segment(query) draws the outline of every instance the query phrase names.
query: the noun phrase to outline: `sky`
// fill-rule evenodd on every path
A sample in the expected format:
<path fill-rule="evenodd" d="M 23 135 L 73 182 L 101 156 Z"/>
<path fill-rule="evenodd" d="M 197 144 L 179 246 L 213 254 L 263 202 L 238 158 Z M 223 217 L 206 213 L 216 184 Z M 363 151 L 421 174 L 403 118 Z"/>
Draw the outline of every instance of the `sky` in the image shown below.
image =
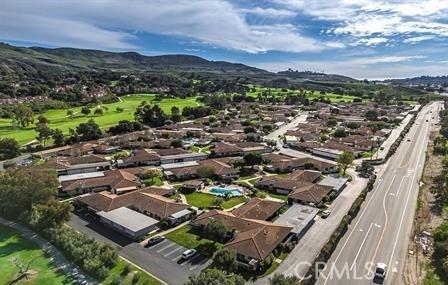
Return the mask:
<path fill-rule="evenodd" d="M 69 47 L 118 51 L 134 51 L 147 55 L 174 54 L 192 54 L 208 59 L 243 63 L 275 72 L 288 69 L 314 71 L 341 74 L 360 79 L 402 78 L 424 75 L 448 75 L 448 0 L 262 0 L 258 1 L 240 0 L 20 0 L 1 0 L 0 17 L 0 41 L 22 46 Z"/>

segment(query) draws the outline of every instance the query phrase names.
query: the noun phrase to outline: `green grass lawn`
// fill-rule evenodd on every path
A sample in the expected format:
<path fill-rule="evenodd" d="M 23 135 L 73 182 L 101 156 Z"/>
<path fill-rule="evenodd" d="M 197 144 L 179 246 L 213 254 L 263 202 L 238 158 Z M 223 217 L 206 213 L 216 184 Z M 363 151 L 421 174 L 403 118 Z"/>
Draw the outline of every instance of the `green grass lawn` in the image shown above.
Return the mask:
<path fill-rule="evenodd" d="M 108 277 L 101 284 L 108 285 L 120 284 L 125 285 L 159 285 L 161 284 L 158 280 L 154 278 L 137 268 L 129 264 L 125 260 L 120 260 L 113 269 L 109 270 Z M 138 278 L 134 275 L 139 275 L 138 282 L 132 282 L 133 278 Z M 130 269 L 128 273 L 126 273 L 125 269 L 126 265 Z"/>
<path fill-rule="evenodd" d="M 29 280 L 24 279 L 13 284 L 25 284 L 29 285 L 34 284 L 36 285 L 41 284 L 43 285 L 76 284 L 62 272 L 57 270 L 57 269 L 51 261 L 39 247 L 33 243 L 25 239 L 16 231 L 8 227 L 0 226 L 0 284 L 8 284 L 15 278 L 17 271 L 16 265 L 14 265 L 13 260 L 16 259 L 22 264 L 34 260 L 31 265 L 30 269 L 31 275 L 29 276 Z"/>
<path fill-rule="evenodd" d="M 211 240 L 201 236 L 199 232 L 187 225 L 169 233 L 165 235 L 166 238 L 186 248 L 192 249 L 196 249 L 197 251 L 205 256 L 209 257 L 213 256 L 214 252 L 215 252 L 223 247 L 223 244 Z"/>
<path fill-rule="evenodd" d="M 81 107 L 71 108 L 75 116 L 71 120 L 67 115 L 67 109 L 62 109 L 48 110 L 43 114 L 50 122 L 49 127 L 53 129 L 58 128 L 62 130 L 67 135 L 70 128 L 75 129 L 79 124 L 87 121 L 92 117 L 101 128 L 106 129 L 116 124 L 121 120 L 133 120 L 135 111 L 138 105 L 143 101 L 153 104 L 157 104 L 163 109 L 165 113 L 170 113 L 171 107 L 176 106 L 181 110 L 187 106 L 197 106 L 201 104 L 194 98 L 180 99 L 182 98 L 168 99 L 164 99 L 161 101 L 153 101 L 156 95 L 152 94 L 134 94 L 120 97 L 122 101 L 109 104 L 103 104 L 109 109 L 100 116 L 94 116 L 92 107 L 92 112 L 88 117 L 80 113 Z M 35 124 L 25 128 L 13 128 L 10 119 L 0 119 L 0 137 L 10 137 L 14 138 L 21 144 L 25 144 L 35 139 L 36 135 L 35 129 Z M 123 108 L 123 112 L 116 112 L 117 107 Z M 37 114 L 35 122 L 37 121 Z"/>
<path fill-rule="evenodd" d="M 161 177 L 156 177 L 153 179 L 146 179 L 141 181 L 146 185 L 144 186 L 161 186 L 163 185 L 163 181 Z"/>
<path fill-rule="evenodd" d="M 217 196 L 205 193 L 198 192 L 194 192 L 190 194 L 185 194 L 188 204 L 200 208 L 209 208 L 213 206 L 213 202 L 214 200 Z M 238 197 L 233 197 L 229 199 L 225 199 L 222 205 L 223 208 L 226 209 L 233 207 L 237 205 L 246 201 L 246 199 L 243 195 Z"/>

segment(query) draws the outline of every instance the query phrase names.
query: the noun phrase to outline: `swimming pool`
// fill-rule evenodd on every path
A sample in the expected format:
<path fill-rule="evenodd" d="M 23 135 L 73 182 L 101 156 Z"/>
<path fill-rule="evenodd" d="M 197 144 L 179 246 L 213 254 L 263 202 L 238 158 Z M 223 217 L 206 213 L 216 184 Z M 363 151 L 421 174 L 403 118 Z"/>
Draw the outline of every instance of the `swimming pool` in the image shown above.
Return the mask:
<path fill-rule="evenodd" d="M 212 187 L 209 191 L 209 193 L 218 196 L 242 196 L 243 194 L 243 193 L 240 189 L 236 188 L 228 188 L 216 187 Z"/>

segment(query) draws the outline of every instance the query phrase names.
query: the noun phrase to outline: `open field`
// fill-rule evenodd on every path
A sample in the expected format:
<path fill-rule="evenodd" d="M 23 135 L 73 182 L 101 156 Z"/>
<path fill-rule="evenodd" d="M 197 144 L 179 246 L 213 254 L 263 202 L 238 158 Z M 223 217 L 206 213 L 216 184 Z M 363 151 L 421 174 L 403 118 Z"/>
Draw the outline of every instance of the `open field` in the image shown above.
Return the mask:
<path fill-rule="evenodd" d="M 15 258 L 20 264 L 25 264 L 33 260 L 30 270 L 29 280 L 23 279 L 13 284 L 25 284 L 29 285 L 34 284 L 50 285 L 65 284 L 74 284 L 74 282 L 66 276 L 63 272 L 59 271 L 41 249 L 36 245 L 21 237 L 19 233 L 8 227 L 0 226 L 0 284 L 8 284 L 17 277 L 16 274 L 18 271 L 16 265 L 12 262 Z"/>
<path fill-rule="evenodd" d="M 197 106 L 201 104 L 194 98 L 183 99 L 179 98 L 173 99 L 164 99 L 161 101 L 153 101 L 156 95 L 152 94 L 134 94 L 120 97 L 122 101 L 109 104 L 104 104 L 108 109 L 103 115 L 99 116 L 92 115 L 95 108 L 91 108 L 92 113 L 87 116 L 83 115 L 80 111 L 82 107 L 72 108 L 74 115 L 71 120 L 67 115 L 68 109 L 49 110 L 43 114 L 50 122 L 49 127 L 53 129 L 58 128 L 62 130 L 64 134 L 68 134 L 70 128 L 75 129 L 78 124 L 88 121 L 92 117 L 101 128 L 105 129 L 116 124 L 121 120 L 132 120 L 134 117 L 134 113 L 138 105 L 143 101 L 154 104 L 158 104 L 166 113 L 170 113 L 171 107 L 176 106 L 181 110 L 187 106 Z M 14 138 L 22 145 L 34 140 L 37 134 L 34 129 L 35 125 L 31 125 L 25 128 L 13 127 L 10 119 L 0 119 L 0 137 L 9 137 Z M 117 107 L 123 108 L 123 112 L 116 112 Z"/>
<path fill-rule="evenodd" d="M 213 195 L 205 193 L 197 192 L 193 192 L 193 193 L 185 195 L 188 203 L 189 204 L 196 207 L 201 208 L 209 208 L 213 206 L 213 201 L 218 197 Z M 227 209 L 231 208 L 246 201 L 246 199 L 243 195 L 238 197 L 233 197 L 228 199 L 224 199 L 223 203 L 221 204 L 222 208 Z"/>
<path fill-rule="evenodd" d="M 287 96 L 285 95 L 289 93 L 296 94 L 300 94 L 300 90 L 287 89 L 287 92 L 282 92 L 282 88 L 270 88 L 250 85 L 249 84 L 250 90 L 247 95 L 252 97 L 257 98 L 259 93 L 265 92 L 269 92 L 276 97 L 282 97 Z M 306 92 L 306 97 L 311 100 L 322 97 L 326 99 L 330 99 L 332 103 L 333 102 L 350 102 L 359 97 L 345 95 L 341 95 L 333 93 L 328 92 L 324 94 L 320 94 L 320 93 L 316 91 L 312 92 L 312 91 L 305 90 Z M 367 99 L 363 99 L 364 102 Z M 251 90 L 254 88 L 256 90 Z"/>

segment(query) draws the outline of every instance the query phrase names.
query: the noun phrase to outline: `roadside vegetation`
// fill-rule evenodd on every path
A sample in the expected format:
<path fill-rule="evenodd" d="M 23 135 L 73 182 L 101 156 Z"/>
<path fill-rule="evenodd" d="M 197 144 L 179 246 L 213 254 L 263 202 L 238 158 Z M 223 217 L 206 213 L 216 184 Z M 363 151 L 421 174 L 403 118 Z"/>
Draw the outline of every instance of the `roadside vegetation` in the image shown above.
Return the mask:
<path fill-rule="evenodd" d="M 440 130 L 438 136 L 432 138 L 433 144 L 429 148 L 432 152 L 425 165 L 425 170 L 423 178 L 424 185 L 420 191 L 417 208 L 417 222 L 416 235 L 420 236 L 423 231 L 427 231 L 432 232 L 432 248 L 429 252 L 430 254 L 429 264 L 423 265 L 425 274 L 422 284 L 429 285 L 447 284 L 448 280 L 448 223 L 447 219 L 448 215 L 448 150 L 448 112 L 446 109 L 447 105 L 445 101 L 445 109 L 440 112 L 441 124 Z M 414 250 L 418 253 L 422 253 L 421 244 L 414 244 Z M 424 257 L 417 256 L 423 264 L 428 261 L 427 256 L 423 255 Z"/>

